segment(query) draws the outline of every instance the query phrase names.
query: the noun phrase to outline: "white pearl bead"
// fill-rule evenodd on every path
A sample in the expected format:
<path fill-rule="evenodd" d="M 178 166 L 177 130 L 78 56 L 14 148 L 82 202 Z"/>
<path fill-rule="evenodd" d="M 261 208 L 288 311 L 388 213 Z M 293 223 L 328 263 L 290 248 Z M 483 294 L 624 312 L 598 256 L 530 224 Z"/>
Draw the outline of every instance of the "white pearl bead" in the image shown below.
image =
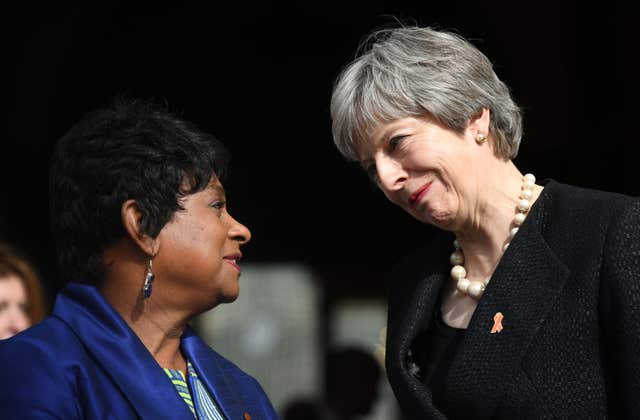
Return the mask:
<path fill-rule="evenodd" d="M 464 257 L 461 251 L 455 251 L 451 254 L 450 259 L 450 261 L 452 265 L 460 265 L 464 264 Z"/>
<path fill-rule="evenodd" d="M 491 275 L 482 281 L 472 281 L 466 278 L 467 273 L 464 267 L 464 255 L 460 247 L 457 238 L 454 242 L 455 251 L 450 255 L 450 262 L 454 265 L 451 271 L 451 276 L 456 282 L 456 287 L 459 292 L 466 294 L 475 299 L 480 299 L 484 292 L 487 285 L 491 278 Z M 516 212 L 513 222 L 514 227 L 510 229 L 510 238 L 513 238 L 519 230 L 519 226 L 523 224 L 526 218 L 526 214 L 531 206 L 530 200 L 533 196 L 533 189 L 535 185 L 535 177 L 531 174 L 526 174 L 523 180 L 522 193 L 521 198 L 516 205 L 520 212 Z M 503 251 L 506 251 L 510 244 L 508 241 L 503 247 Z"/>
<path fill-rule="evenodd" d="M 524 212 L 528 211 L 530 207 L 530 203 L 529 200 L 525 199 L 520 199 L 517 205 L 517 206 L 520 211 Z"/>
<path fill-rule="evenodd" d="M 484 291 L 485 287 L 483 283 L 474 281 L 469 286 L 467 290 L 467 293 L 472 297 L 476 299 L 479 299 Z"/>
<path fill-rule="evenodd" d="M 465 278 L 462 278 L 458 280 L 457 285 L 457 290 L 465 294 L 467 293 L 468 289 L 471 284 L 470 280 L 469 280 Z"/>
<path fill-rule="evenodd" d="M 456 280 L 458 280 L 466 276 L 466 271 L 464 267 L 460 265 L 455 265 L 451 270 L 451 277 Z"/>

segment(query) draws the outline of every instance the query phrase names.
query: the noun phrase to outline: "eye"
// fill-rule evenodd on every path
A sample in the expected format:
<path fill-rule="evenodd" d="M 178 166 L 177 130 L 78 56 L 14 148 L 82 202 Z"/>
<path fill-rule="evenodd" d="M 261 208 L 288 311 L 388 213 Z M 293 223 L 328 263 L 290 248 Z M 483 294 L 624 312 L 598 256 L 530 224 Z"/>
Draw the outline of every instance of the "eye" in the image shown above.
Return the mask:
<path fill-rule="evenodd" d="M 211 203 L 209 206 L 214 209 L 219 211 L 223 210 L 226 206 L 226 201 L 220 200 L 219 200 Z"/>
<path fill-rule="evenodd" d="M 391 153 L 395 151 L 396 149 L 400 144 L 408 135 L 399 135 L 391 138 L 388 143 L 388 152 Z"/>

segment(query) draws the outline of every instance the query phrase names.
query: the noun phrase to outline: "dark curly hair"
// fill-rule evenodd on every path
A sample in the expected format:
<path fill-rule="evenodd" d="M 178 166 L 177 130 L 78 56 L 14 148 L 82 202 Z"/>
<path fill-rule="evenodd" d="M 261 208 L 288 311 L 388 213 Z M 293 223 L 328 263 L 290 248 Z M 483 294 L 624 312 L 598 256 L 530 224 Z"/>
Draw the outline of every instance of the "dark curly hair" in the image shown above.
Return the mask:
<path fill-rule="evenodd" d="M 128 199 L 136 200 L 142 214 L 141 227 L 145 234 L 156 237 L 175 212 L 182 209 L 181 198 L 205 189 L 213 175 L 222 182 L 229 158 L 228 152 L 217 139 L 170 113 L 166 107 L 151 101 L 133 100 L 120 97 L 113 101 L 111 106 L 91 112 L 83 117 L 57 144 L 51 161 L 49 185 L 51 226 L 57 250 L 59 265 L 66 280 L 87 283 L 97 283 L 103 280 L 105 269 L 102 259 L 103 251 L 126 235 L 121 219 L 121 206 Z"/>

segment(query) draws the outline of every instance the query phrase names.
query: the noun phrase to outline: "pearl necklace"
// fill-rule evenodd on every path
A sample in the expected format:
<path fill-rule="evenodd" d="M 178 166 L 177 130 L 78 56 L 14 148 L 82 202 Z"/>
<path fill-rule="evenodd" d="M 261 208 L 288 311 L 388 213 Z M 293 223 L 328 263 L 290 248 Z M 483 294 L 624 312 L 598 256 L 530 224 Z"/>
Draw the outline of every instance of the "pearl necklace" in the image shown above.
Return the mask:
<path fill-rule="evenodd" d="M 457 239 L 453 243 L 455 249 L 450 257 L 450 261 L 453 266 L 451 273 L 451 277 L 456 283 L 457 292 L 468 295 L 477 300 L 481 298 L 491 277 L 491 275 L 482 281 L 470 280 L 466 278 L 467 273 L 464 267 L 464 255 Z M 513 227 L 510 231 L 509 241 L 502 247 L 504 252 L 524 221 L 531 206 L 531 199 L 533 196 L 533 189 L 535 185 L 535 176 L 529 173 L 523 177 L 522 191 L 517 206 L 517 211 L 513 220 Z"/>

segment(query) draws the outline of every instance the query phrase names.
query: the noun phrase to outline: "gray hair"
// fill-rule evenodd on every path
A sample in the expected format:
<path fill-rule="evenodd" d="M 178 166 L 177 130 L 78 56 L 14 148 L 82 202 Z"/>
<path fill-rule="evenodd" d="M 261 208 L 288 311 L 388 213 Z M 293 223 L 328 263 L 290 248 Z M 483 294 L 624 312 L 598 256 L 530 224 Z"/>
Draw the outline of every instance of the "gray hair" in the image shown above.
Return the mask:
<path fill-rule="evenodd" d="M 522 134 L 522 117 L 521 110 L 511 97 L 508 87 L 497 77 L 488 58 L 475 47 L 459 35 L 429 28 L 403 27 L 375 32 L 365 41 L 362 53 L 341 72 L 335 84 L 331 100 L 332 130 L 335 144 L 343 155 L 349 159 L 358 160 L 358 147 L 366 141 L 372 130 L 381 123 L 401 118 L 428 115 L 458 133 L 463 133 L 470 119 L 479 114 L 484 107 L 490 110 L 490 133 L 494 141 L 494 153 L 500 158 L 513 159 L 517 154 Z"/>

